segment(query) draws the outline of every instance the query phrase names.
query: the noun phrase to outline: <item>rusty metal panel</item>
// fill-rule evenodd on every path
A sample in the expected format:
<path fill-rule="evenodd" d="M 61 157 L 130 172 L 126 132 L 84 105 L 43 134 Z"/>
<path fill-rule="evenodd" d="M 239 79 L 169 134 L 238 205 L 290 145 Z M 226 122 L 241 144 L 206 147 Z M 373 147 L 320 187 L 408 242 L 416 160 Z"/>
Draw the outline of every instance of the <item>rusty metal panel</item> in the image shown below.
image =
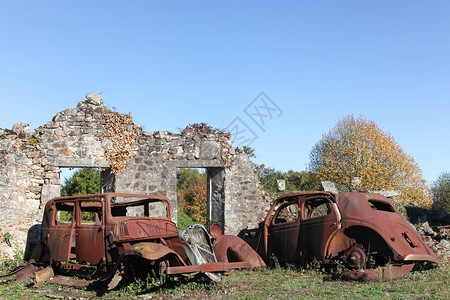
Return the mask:
<path fill-rule="evenodd" d="M 35 273 L 39 270 L 39 266 L 34 264 L 29 264 L 27 265 L 22 267 L 8 274 L 0 276 L 0 282 L 3 283 L 7 283 L 11 281 L 22 282 L 24 282 L 28 280 L 33 277 Z"/>
<path fill-rule="evenodd" d="M 77 262 L 88 263 L 94 265 L 98 264 L 102 261 L 104 261 L 105 253 L 105 246 L 103 226 L 103 215 L 102 202 L 98 201 L 78 201 L 79 214 L 77 215 L 75 244 L 76 260 Z"/>
<path fill-rule="evenodd" d="M 180 266 L 170 267 L 167 268 L 167 274 L 170 275 L 190 273 L 194 273 L 198 272 L 202 273 L 221 272 L 225 272 L 229 271 L 233 269 L 244 268 L 250 268 L 249 264 L 246 262 L 237 262 L 229 263 L 218 262 L 214 263 L 208 263 L 197 265 Z"/>
<path fill-rule="evenodd" d="M 50 252 L 50 256 L 52 260 L 57 262 L 63 267 L 67 266 L 71 257 L 71 251 L 73 242 L 74 232 L 74 227 L 70 225 L 71 224 L 67 225 L 56 225 L 49 230 L 49 235 L 46 243 L 48 247 Z M 75 256 L 73 253 L 73 259 Z"/>
<path fill-rule="evenodd" d="M 302 213 L 300 228 L 300 250 L 304 259 L 312 259 L 316 258 L 320 260 L 324 260 L 325 252 L 331 236 L 340 228 L 339 213 L 330 198 L 320 196 L 306 197 L 302 197 L 300 202 Z"/>
<path fill-rule="evenodd" d="M 87 225 L 76 228 L 76 261 L 89 263 L 94 265 L 99 263 L 103 260 L 105 256 L 105 252 L 103 232 L 101 229 L 101 225 L 95 226 L 85 226 Z"/>
<path fill-rule="evenodd" d="M 287 262 L 294 261 L 298 258 L 301 244 L 299 240 L 300 238 L 300 224 L 301 214 L 299 214 L 299 206 L 297 198 L 288 198 L 283 204 L 278 207 L 270 223 L 268 239 L 268 245 L 269 251 L 275 255 L 279 260 L 281 262 Z"/>

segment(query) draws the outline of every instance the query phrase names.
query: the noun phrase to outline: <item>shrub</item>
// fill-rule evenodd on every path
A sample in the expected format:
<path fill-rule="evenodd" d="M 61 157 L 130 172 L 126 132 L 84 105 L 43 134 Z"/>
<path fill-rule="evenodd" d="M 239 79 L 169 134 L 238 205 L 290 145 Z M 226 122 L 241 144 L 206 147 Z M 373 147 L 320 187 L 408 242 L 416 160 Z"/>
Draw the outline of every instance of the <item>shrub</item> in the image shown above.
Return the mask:
<path fill-rule="evenodd" d="M 436 208 L 443 208 L 448 213 L 450 213 L 450 173 L 448 172 L 444 172 L 439 175 L 439 176 L 437 180 L 433 183 L 431 188 L 433 196 L 434 204 L 432 205 Z"/>

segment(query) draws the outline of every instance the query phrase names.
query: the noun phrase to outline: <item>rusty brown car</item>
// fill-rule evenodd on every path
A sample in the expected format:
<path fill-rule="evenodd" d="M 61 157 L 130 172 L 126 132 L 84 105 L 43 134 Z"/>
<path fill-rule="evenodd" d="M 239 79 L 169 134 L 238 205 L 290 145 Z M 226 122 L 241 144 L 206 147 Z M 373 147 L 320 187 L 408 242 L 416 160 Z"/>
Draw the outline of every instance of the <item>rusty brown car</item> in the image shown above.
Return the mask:
<path fill-rule="evenodd" d="M 293 192 L 276 199 L 266 217 L 259 225 L 258 229 L 245 229 L 238 235 L 254 248 L 267 263 L 273 257 L 281 263 L 291 263 L 305 266 L 317 261 L 329 266 L 338 264 L 340 268 L 345 267 L 345 271 L 341 274 L 344 278 L 359 280 L 387 280 L 402 277 L 412 270 L 416 262 L 424 262 L 439 263 L 440 259 L 435 254 L 424 242 L 413 226 L 406 221 L 394 205 L 386 198 L 378 194 L 359 192 L 344 193 L 338 195 L 328 192 Z"/>
<path fill-rule="evenodd" d="M 221 235 L 220 227 L 215 224 L 216 240 L 212 240 L 202 225 L 194 225 L 178 233 L 176 225 L 171 219 L 169 198 L 153 195 L 139 195 L 112 193 L 54 198 L 45 205 L 40 241 L 35 248 L 28 265 L 13 274 L 17 280 L 22 281 L 34 276 L 35 281 L 45 281 L 55 274 L 70 275 L 99 280 L 107 282 L 109 290 L 113 288 L 123 279 L 145 276 L 157 276 L 179 274 L 204 273 L 217 280 L 217 274 L 235 268 L 242 268 L 264 266 L 263 262 L 257 253 L 242 240 L 236 241 L 234 236 L 231 243 L 227 241 L 227 235 Z M 226 255 L 216 258 L 215 251 L 222 253 L 230 253 L 230 257 Z M 239 255 L 233 255 L 236 251 L 240 251 Z"/>

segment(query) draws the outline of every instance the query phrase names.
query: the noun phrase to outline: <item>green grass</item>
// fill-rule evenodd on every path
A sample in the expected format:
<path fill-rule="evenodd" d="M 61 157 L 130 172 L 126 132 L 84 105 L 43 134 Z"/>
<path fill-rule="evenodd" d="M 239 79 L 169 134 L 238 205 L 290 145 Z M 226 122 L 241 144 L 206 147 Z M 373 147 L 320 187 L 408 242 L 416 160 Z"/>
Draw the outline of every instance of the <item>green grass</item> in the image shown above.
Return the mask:
<path fill-rule="evenodd" d="M 39 291 L 28 288 L 24 283 L 11 283 L 7 284 L 1 284 L 0 287 L 0 299 L 48 299 L 43 295 L 39 292 Z"/>
<path fill-rule="evenodd" d="M 154 280 L 147 282 L 135 282 L 118 290 L 110 292 L 100 296 L 94 291 L 85 291 L 49 285 L 45 285 L 35 288 L 27 287 L 21 284 L 0 285 L 0 298 L 15 299 L 31 299 L 42 297 L 51 294 L 69 296 L 76 298 L 82 297 L 87 298 L 121 299 L 136 298 L 141 295 L 155 298 L 172 299 L 182 298 L 197 299 L 350 299 L 450 299 L 450 264 L 447 263 L 438 268 L 410 273 L 404 278 L 387 282 L 372 282 L 368 283 L 336 280 L 332 280 L 329 275 L 318 270 L 298 270 L 281 268 L 233 271 L 230 275 L 224 276 L 221 282 L 213 283 L 198 281 L 185 281 L 178 278 L 173 278 L 164 283 Z"/>

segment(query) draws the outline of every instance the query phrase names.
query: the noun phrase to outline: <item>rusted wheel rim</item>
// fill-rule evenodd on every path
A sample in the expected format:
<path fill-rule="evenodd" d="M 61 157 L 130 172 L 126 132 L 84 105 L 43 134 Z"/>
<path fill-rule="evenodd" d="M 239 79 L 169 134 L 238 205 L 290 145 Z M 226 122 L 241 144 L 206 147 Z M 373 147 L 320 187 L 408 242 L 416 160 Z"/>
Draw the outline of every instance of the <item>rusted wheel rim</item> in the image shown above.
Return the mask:
<path fill-rule="evenodd" d="M 368 257 L 366 251 L 362 246 L 358 244 L 355 244 L 349 248 L 342 256 L 341 258 L 350 270 L 359 270 L 365 268 L 367 263 Z"/>
<path fill-rule="evenodd" d="M 357 270 L 365 267 L 367 260 L 367 256 L 365 250 L 359 247 L 353 247 L 347 256 L 346 261 L 348 265 L 351 269 L 353 269 Z"/>

